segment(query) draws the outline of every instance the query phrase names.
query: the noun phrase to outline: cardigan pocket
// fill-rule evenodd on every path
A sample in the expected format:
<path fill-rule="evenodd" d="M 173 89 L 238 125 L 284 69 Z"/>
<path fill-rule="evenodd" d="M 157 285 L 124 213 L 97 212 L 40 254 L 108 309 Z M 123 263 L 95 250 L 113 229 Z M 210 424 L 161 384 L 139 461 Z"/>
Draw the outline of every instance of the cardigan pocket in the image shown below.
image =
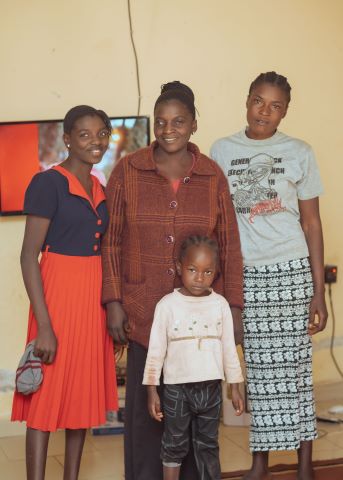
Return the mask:
<path fill-rule="evenodd" d="M 129 324 L 135 323 L 135 320 L 142 321 L 145 317 L 145 310 L 144 306 L 146 301 L 146 286 L 145 282 L 136 284 L 128 283 L 123 283 L 123 306 L 125 311 L 128 316 Z"/>

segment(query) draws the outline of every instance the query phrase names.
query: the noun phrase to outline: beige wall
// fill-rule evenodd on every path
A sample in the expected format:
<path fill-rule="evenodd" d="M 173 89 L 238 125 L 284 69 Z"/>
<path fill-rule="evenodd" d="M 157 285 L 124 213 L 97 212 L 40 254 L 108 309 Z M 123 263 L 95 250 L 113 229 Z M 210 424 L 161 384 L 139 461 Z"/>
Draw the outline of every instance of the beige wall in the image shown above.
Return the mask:
<path fill-rule="evenodd" d="M 244 125 L 245 113 L 244 103 L 249 83 L 259 72 L 274 69 L 288 76 L 293 87 L 292 100 L 287 117 L 282 124 L 282 130 L 310 142 L 316 151 L 326 190 L 321 202 L 326 244 L 325 262 L 341 265 L 342 253 L 342 208 L 343 140 L 341 121 L 343 106 L 343 2 L 339 0 L 161 0 L 131 0 L 134 32 L 140 66 L 142 93 L 142 114 L 150 114 L 161 84 L 170 80 L 179 79 L 190 84 L 195 92 L 199 114 L 199 127 L 195 140 L 206 154 L 215 138 L 237 131 Z M 134 59 L 130 42 L 126 0 L 62 0 L 58 2 L 38 0 L 2 0 L 0 23 L 0 48 L 2 71 L 0 79 L 0 121 L 59 118 L 73 105 L 87 103 L 106 110 L 111 116 L 136 114 L 137 102 Z M 19 269 L 19 254 L 24 225 L 24 217 L 0 218 L 0 368 L 13 369 L 24 344 L 26 325 L 27 301 Z M 315 380 L 333 380 L 338 378 L 328 352 L 328 341 L 331 331 L 331 319 L 326 332 L 315 338 Z M 343 297 L 341 280 L 332 288 L 337 321 L 337 356 L 343 369 Z"/>

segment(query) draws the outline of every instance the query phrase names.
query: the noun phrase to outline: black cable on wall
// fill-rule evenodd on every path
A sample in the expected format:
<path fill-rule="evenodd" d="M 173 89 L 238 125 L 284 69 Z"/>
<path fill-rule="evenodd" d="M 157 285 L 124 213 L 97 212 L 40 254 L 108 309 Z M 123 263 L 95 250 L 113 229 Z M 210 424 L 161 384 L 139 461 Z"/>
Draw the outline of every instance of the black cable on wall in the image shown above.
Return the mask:
<path fill-rule="evenodd" d="M 330 305 L 332 320 L 332 332 L 330 344 L 330 354 L 332 358 L 334 364 L 340 376 L 343 378 L 343 373 L 338 363 L 334 353 L 334 346 L 335 334 L 336 322 L 334 310 L 333 305 L 332 296 L 331 283 L 329 283 L 329 297 Z"/>
<path fill-rule="evenodd" d="M 130 29 L 130 34 L 131 42 L 133 50 L 135 61 L 136 78 L 138 95 L 138 100 L 137 115 L 140 115 L 141 101 L 141 94 L 140 79 L 139 66 L 137 53 L 133 35 L 133 29 L 131 11 L 131 4 L 130 0 L 127 0 L 128 12 L 129 21 Z"/>

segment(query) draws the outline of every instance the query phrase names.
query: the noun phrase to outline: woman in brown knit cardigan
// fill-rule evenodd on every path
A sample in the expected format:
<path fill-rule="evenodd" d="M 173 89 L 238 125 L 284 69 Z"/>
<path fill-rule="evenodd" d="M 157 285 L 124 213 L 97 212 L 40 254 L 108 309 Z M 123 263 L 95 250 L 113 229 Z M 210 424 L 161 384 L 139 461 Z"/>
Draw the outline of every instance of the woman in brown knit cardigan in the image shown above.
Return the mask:
<path fill-rule="evenodd" d="M 196 145 L 189 142 L 190 137 L 197 129 L 193 91 L 181 82 L 171 82 L 163 86 L 154 108 L 154 132 L 156 139 L 149 147 L 141 149 L 123 158 L 113 171 L 106 190 L 110 222 L 102 247 L 103 263 L 103 301 L 107 309 L 107 326 L 115 342 L 123 345 L 129 341 L 125 413 L 125 480 L 160 480 L 162 476 L 162 465 L 159 455 L 163 428 L 161 424 L 150 418 L 147 408 L 147 393 L 142 381 L 155 304 L 165 295 L 180 285 L 176 272 L 175 263 L 180 245 L 186 237 L 196 234 L 217 238 L 220 250 L 221 273 L 214 285 L 214 290 L 224 295 L 230 305 L 234 321 L 236 344 L 242 341 L 241 309 L 243 305 L 242 288 L 242 261 L 237 223 L 226 179 L 218 165 L 201 153 Z M 183 466 L 182 479 L 191 480 L 198 478 L 192 454 Z"/>

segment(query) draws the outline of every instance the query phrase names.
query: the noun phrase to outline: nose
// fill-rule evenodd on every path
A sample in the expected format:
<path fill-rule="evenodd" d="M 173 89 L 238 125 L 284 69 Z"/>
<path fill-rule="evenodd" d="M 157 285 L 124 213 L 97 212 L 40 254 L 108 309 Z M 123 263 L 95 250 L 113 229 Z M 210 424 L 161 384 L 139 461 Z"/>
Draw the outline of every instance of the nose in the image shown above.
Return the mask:
<path fill-rule="evenodd" d="M 204 276 L 202 272 L 197 272 L 196 276 L 195 278 L 197 282 L 202 283 L 203 281 Z"/>
<path fill-rule="evenodd" d="M 106 137 L 100 137 L 96 134 L 91 137 L 91 144 L 94 145 L 99 145 L 103 143 L 104 139 L 106 140 Z"/>
<path fill-rule="evenodd" d="M 260 113 L 263 115 L 270 115 L 271 111 L 270 107 L 268 106 L 270 105 L 264 104 L 261 106 Z"/>
<path fill-rule="evenodd" d="M 163 127 L 163 133 L 168 133 L 172 131 L 173 131 L 173 127 L 171 122 L 166 122 Z"/>

